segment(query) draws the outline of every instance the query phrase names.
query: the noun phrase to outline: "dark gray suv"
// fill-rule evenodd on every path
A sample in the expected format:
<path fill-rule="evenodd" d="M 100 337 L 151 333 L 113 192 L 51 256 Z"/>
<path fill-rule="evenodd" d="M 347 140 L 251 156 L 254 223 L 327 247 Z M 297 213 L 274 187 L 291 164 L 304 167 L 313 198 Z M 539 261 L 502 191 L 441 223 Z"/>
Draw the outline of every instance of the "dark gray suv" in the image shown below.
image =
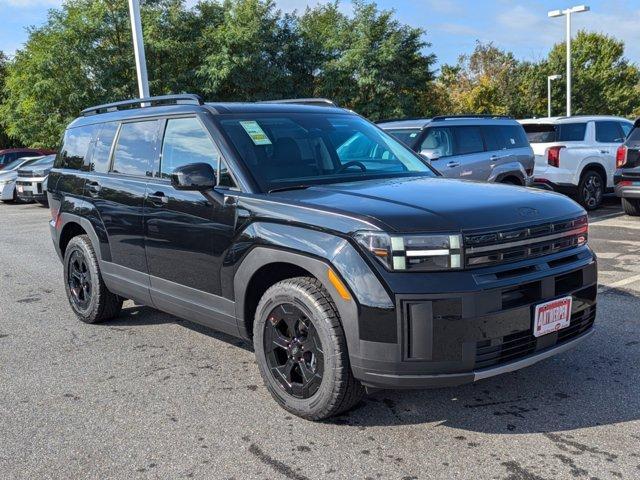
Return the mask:
<path fill-rule="evenodd" d="M 393 120 L 377 122 L 379 126 L 417 152 L 446 177 L 504 183 L 527 186 L 531 185 L 535 158 L 522 126 L 511 117 L 481 116 L 442 116 L 429 119 Z"/>

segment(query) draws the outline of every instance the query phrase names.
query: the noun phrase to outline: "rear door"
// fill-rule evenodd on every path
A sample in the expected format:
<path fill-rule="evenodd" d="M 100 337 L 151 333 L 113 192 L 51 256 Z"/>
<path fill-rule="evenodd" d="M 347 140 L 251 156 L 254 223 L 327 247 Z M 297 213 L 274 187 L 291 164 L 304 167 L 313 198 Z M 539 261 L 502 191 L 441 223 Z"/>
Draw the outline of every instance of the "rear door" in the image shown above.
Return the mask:
<path fill-rule="evenodd" d="M 480 125 L 473 126 L 457 126 L 451 127 L 454 133 L 454 157 L 452 161 L 454 167 L 459 169 L 459 177 L 464 179 L 483 180 L 488 180 L 491 171 L 490 162 L 490 155 L 486 150 Z"/>
<path fill-rule="evenodd" d="M 510 163 L 514 164 L 512 168 L 517 169 L 516 164 L 520 164 L 526 172 L 530 175 L 532 174 L 534 165 L 534 155 L 522 126 L 503 123 L 504 124 L 486 125 L 482 128 L 489 157 L 491 170 Z"/>
<path fill-rule="evenodd" d="M 105 126 L 96 144 L 96 152 L 101 154 L 92 156 L 96 172 L 87 180 L 85 188 L 86 195 L 92 199 L 109 238 L 110 261 L 103 266 L 107 274 L 125 284 L 124 292 L 136 299 L 145 303 L 150 303 L 148 269 L 144 246 L 144 232 L 143 207 L 147 181 L 151 178 L 153 165 L 158 154 L 158 144 L 160 121 L 156 119 L 121 122 L 114 133 L 113 125 Z M 115 137 L 114 147 L 109 147 L 111 137 Z M 104 162 L 106 151 L 110 161 Z M 107 170 L 100 174 L 98 170 Z"/>
<path fill-rule="evenodd" d="M 615 160 L 617 148 L 624 142 L 626 136 L 619 121 L 613 120 L 599 120 L 595 122 L 595 139 L 598 151 L 604 163 L 607 176 L 607 187 L 613 187 L 613 175 L 615 171 Z"/>
<path fill-rule="evenodd" d="M 205 192 L 177 190 L 171 185 L 170 176 L 177 167 L 193 163 L 208 163 L 216 170 L 218 182 L 217 190 L 223 193 L 236 187 L 215 143 L 198 115 L 169 118 L 162 122 L 162 142 L 160 162 L 154 169 L 154 177 L 148 181 L 144 203 L 146 256 L 148 264 L 152 299 L 155 305 L 164 310 L 179 315 L 190 312 L 190 318 L 195 318 L 215 328 L 237 335 L 237 323 L 234 316 L 234 303 L 224 297 L 221 282 L 221 272 L 226 254 L 232 243 L 235 231 L 236 208 L 233 202 L 228 204 L 216 200 Z"/>

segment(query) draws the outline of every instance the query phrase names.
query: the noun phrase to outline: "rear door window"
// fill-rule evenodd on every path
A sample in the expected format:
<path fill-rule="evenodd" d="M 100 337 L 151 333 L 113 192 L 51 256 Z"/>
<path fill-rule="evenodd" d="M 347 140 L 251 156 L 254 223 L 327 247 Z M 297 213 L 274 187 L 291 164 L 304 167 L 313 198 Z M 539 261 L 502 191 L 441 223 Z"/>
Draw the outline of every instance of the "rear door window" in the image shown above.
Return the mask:
<path fill-rule="evenodd" d="M 177 167 L 193 163 L 209 163 L 215 171 L 218 167 L 219 156 L 218 151 L 209 135 L 197 118 L 191 117 L 189 118 L 169 119 L 166 124 L 162 152 L 161 166 L 160 170 L 162 178 L 168 178 Z"/>
<path fill-rule="evenodd" d="M 484 142 L 480 127 L 476 126 L 458 126 L 452 127 L 455 140 L 453 154 L 456 155 L 460 155 L 476 153 L 484 151 Z"/>
<path fill-rule="evenodd" d="M 620 143 L 624 141 L 624 135 L 618 121 L 595 121 L 596 131 L 596 141 L 602 143 Z"/>
<path fill-rule="evenodd" d="M 156 147 L 158 127 L 158 120 L 152 120 L 150 121 L 143 121 L 124 123 L 121 126 L 116 146 L 114 150 L 112 172 L 115 173 L 138 176 L 151 176 L 152 166 L 156 157 Z"/>
<path fill-rule="evenodd" d="M 99 126 L 97 125 L 90 125 L 86 126 L 78 127 L 68 129 L 64 135 L 62 147 L 55 160 L 55 167 L 60 168 L 79 170 L 81 169 L 88 153 L 91 142 Z"/>

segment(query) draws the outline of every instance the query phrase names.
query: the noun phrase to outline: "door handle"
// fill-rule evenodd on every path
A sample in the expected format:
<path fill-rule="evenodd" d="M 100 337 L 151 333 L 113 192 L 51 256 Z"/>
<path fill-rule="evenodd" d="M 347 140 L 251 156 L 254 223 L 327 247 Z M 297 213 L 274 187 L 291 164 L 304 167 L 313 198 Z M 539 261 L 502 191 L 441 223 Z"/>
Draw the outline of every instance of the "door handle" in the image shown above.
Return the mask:
<path fill-rule="evenodd" d="M 458 162 L 451 161 L 447 163 L 446 166 L 450 168 L 455 168 L 460 166 L 460 163 Z"/>
<path fill-rule="evenodd" d="M 101 190 L 101 186 L 98 182 L 94 181 L 92 181 L 87 183 L 87 189 L 90 196 L 94 197 L 98 195 Z"/>
<path fill-rule="evenodd" d="M 168 197 L 162 192 L 158 191 L 153 194 L 149 195 L 147 195 L 147 199 L 154 205 L 159 207 L 163 206 L 168 203 Z"/>
<path fill-rule="evenodd" d="M 607 154 L 610 153 L 606 150 L 600 150 L 600 153 L 603 154 Z"/>

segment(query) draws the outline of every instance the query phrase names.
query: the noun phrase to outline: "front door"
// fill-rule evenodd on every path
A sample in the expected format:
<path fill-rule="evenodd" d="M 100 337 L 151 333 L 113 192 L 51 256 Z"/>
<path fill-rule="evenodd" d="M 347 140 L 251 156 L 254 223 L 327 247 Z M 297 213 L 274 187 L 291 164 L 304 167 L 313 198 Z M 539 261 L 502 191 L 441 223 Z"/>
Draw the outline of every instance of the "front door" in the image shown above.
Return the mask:
<path fill-rule="evenodd" d="M 197 116 L 167 119 L 164 124 L 160 165 L 155 168 L 154 179 L 148 182 L 144 204 L 145 226 L 145 247 L 151 286 L 151 295 L 155 305 L 166 311 L 196 319 L 217 329 L 237 335 L 237 327 L 234 315 L 234 303 L 223 295 L 220 275 L 226 253 L 231 245 L 235 231 L 235 208 L 232 201 L 227 205 L 206 193 L 177 190 L 171 185 L 170 176 L 176 167 L 192 163 L 209 163 L 219 173 L 221 160 L 219 152 L 206 129 Z"/>

